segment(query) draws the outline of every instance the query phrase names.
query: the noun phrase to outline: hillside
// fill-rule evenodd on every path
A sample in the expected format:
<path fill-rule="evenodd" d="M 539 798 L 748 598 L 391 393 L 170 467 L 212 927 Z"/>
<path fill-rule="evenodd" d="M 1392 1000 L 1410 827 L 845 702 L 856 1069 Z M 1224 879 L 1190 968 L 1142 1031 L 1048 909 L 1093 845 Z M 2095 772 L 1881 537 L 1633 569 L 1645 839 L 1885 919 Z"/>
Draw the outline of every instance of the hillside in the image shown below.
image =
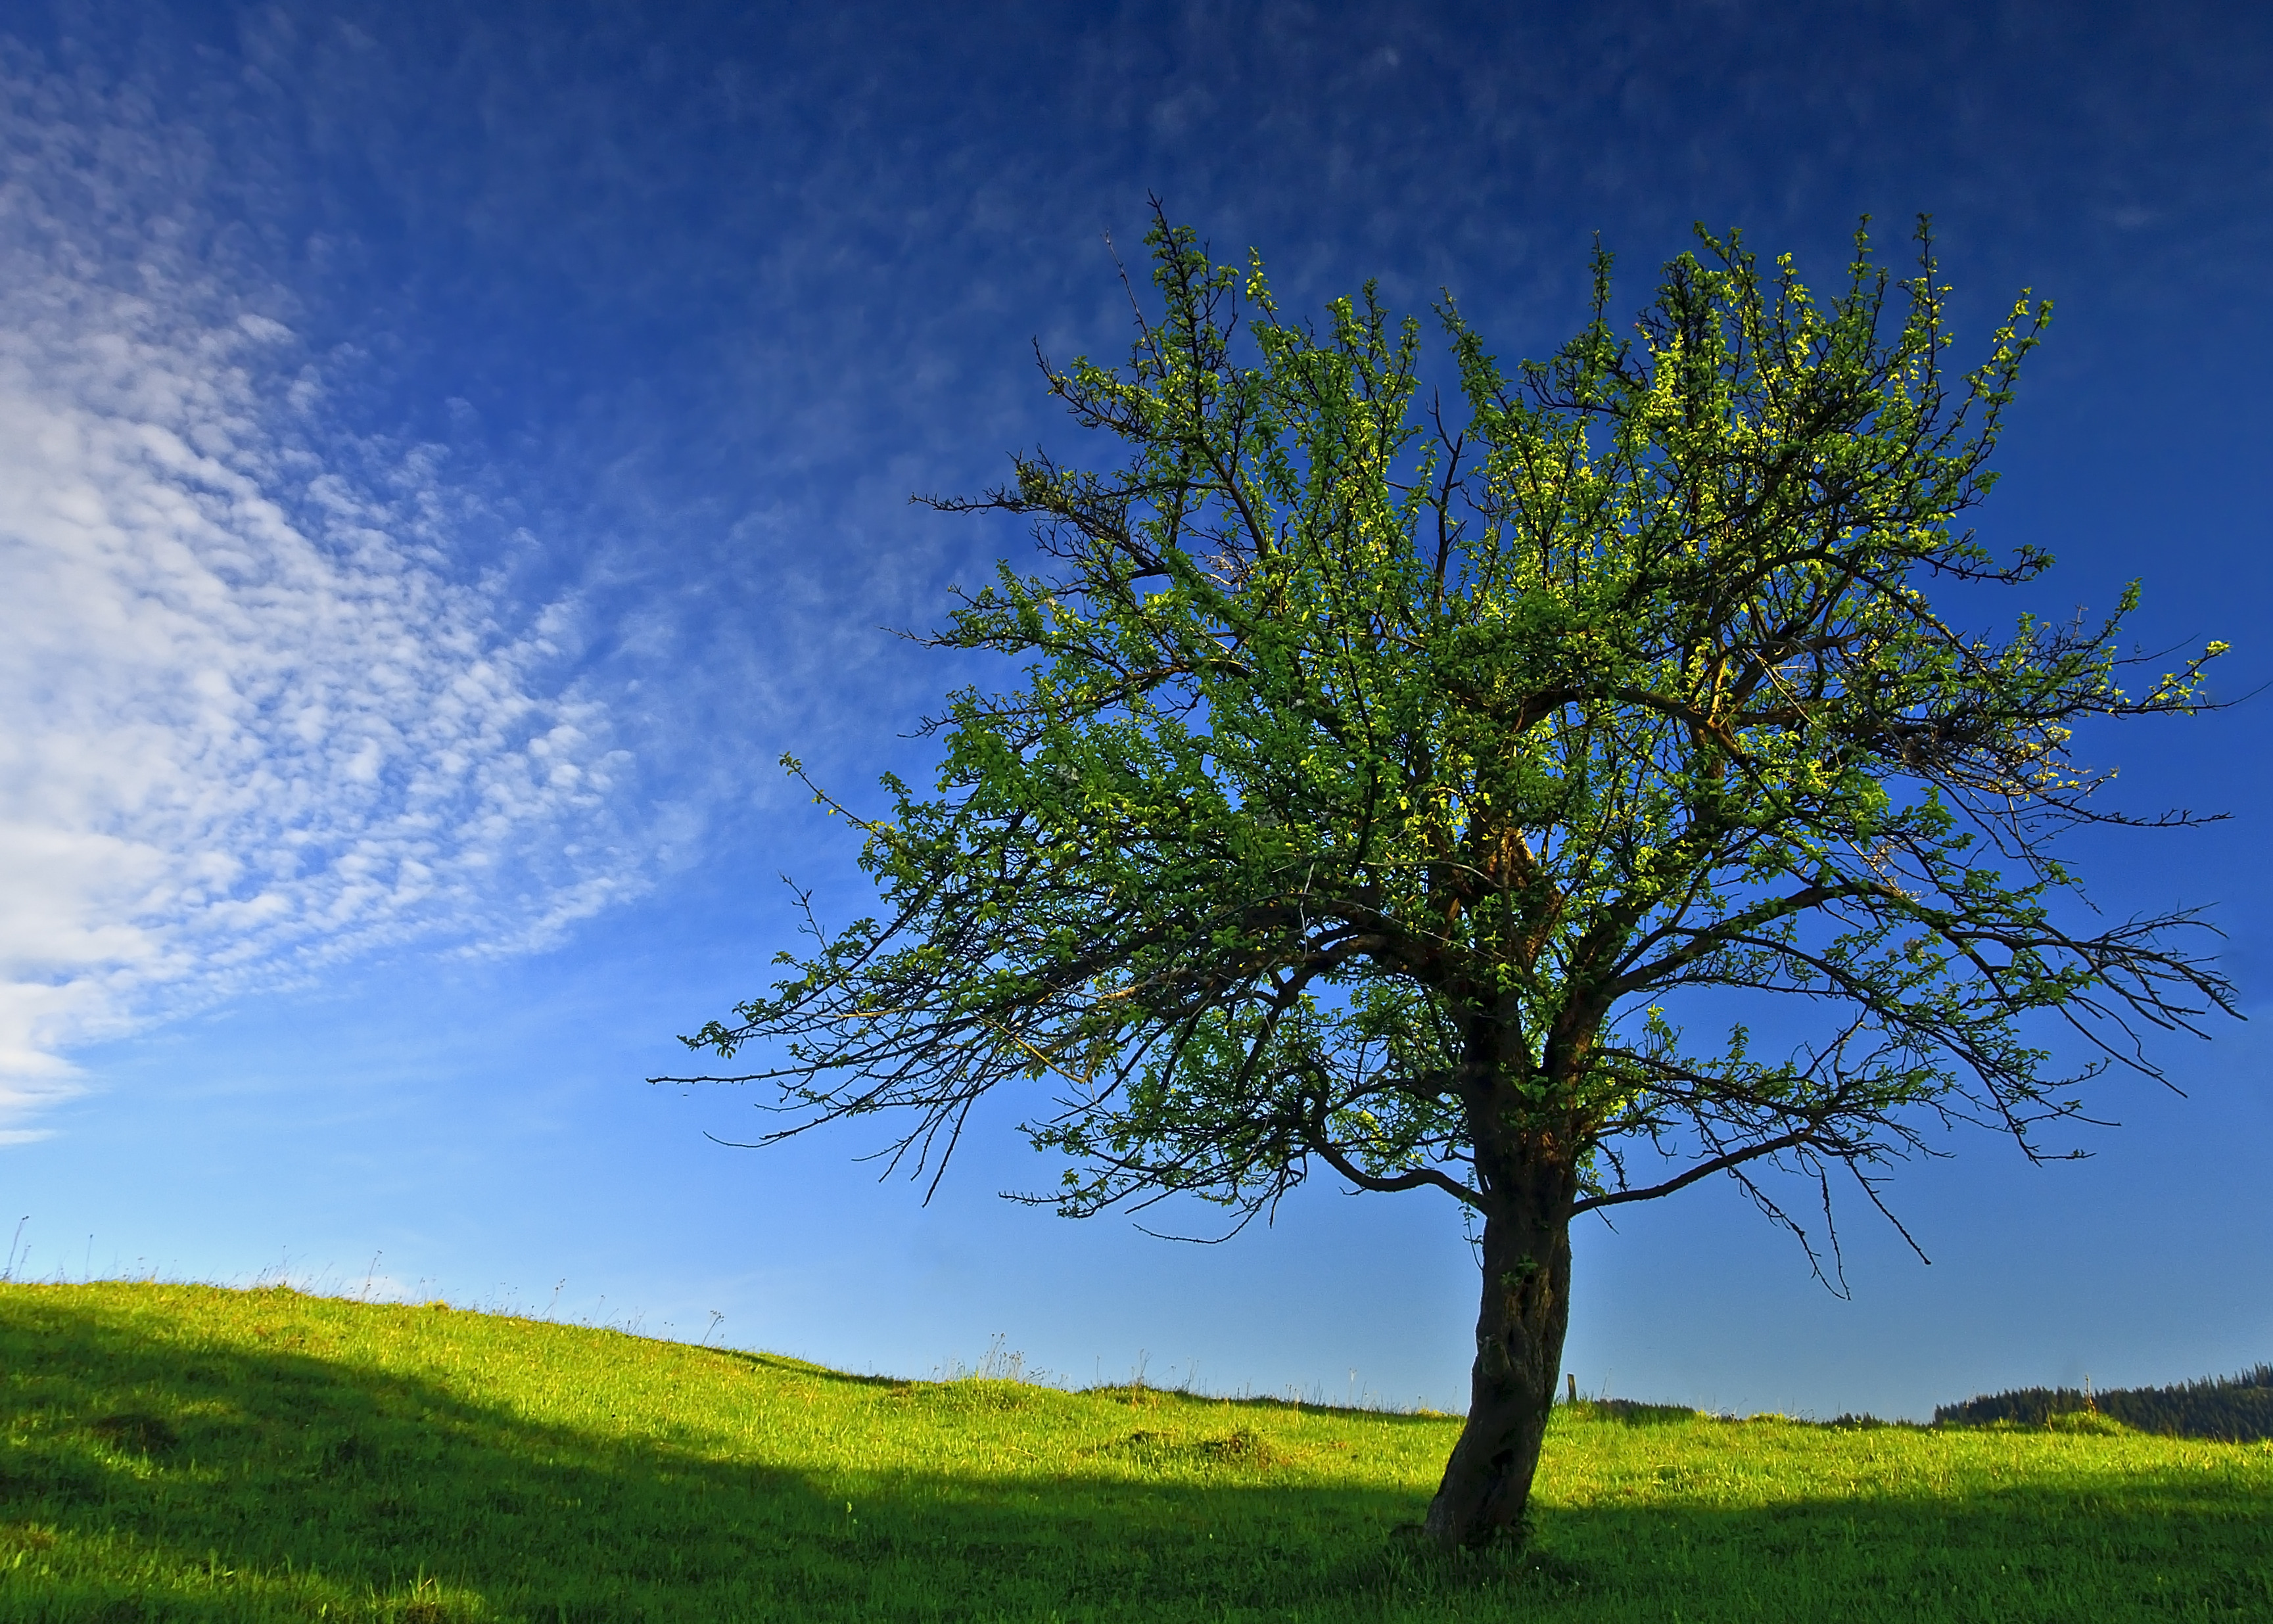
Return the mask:
<path fill-rule="evenodd" d="M 2139 1431 L 2172 1436 L 2249 1441 L 2273 1439 L 2273 1366 L 2261 1365 L 2233 1377 L 2205 1379 L 2163 1388 L 2106 1389 L 2096 1394 L 2071 1388 L 2016 1388 L 1936 1409 L 1935 1423 L 2044 1425 L 2058 1417 L 2096 1412 Z"/>
<path fill-rule="evenodd" d="M 1544 1462 L 1538 1545 L 1521 1561 L 1422 1561 L 1392 1530 L 1419 1517 L 1458 1425 L 1454 1419 L 1222 1401 L 1122 1388 L 1077 1394 L 983 1380 L 934 1384 L 851 1377 L 788 1359 L 449 1310 L 175 1285 L 0 1286 L 0 1620 L 1877 1620 L 2273 1617 L 2273 1446 L 2183 1442 L 2127 1433 L 1812 1426 L 1773 1418 L 1731 1423 L 1663 1409 L 1572 1407 L 1559 1413 Z"/>

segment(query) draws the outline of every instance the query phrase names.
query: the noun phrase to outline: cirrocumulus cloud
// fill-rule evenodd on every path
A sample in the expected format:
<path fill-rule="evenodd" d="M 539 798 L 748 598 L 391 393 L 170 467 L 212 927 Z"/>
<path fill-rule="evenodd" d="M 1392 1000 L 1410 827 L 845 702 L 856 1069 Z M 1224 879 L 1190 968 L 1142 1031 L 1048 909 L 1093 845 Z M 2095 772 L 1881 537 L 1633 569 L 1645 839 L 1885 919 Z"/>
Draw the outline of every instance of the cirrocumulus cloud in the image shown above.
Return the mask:
<path fill-rule="evenodd" d="M 187 203 L 148 198 L 165 165 L 161 136 L 41 103 L 41 86 L 10 86 L 11 168 L 0 183 L 0 1142 L 34 1136 L 40 1108 L 76 1089 L 71 1045 L 256 987 L 295 980 L 356 951 L 418 939 L 477 953 L 534 945 L 644 884 L 641 840 L 623 821 L 632 779 L 603 700 L 565 677 L 573 602 L 521 605 L 469 562 L 456 529 L 481 504 L 448 483 L 439 447 L 376 447 L 327 417 L 323 376 L 284 324 L 258 313 L 181 251 Z"/>

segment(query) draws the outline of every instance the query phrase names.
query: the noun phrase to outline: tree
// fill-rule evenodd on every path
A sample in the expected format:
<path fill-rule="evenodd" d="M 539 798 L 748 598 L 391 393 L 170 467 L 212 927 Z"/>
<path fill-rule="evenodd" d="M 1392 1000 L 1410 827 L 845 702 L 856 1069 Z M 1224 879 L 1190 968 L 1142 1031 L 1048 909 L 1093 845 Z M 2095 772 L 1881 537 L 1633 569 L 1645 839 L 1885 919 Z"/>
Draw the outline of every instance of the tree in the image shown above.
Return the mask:
<path fill-rule="evenodd" d="M 2037 1156 L 2045 1126 L 2079 1113 L 2071 1085 L 2111 1064 L 2159 1076 L 2140 1038 L 2232 1007 L 2215 967 L 2171 944 L 2190 912 L 2097 928 L 2052 839 L 2076 823 L 2145 821 L 2100 810 L 2072 747 L 2081 722 L 2202 708 L 2206 652 L 2129 691 L 2113 639 L 2136 589 L 2100 625 L 2022 618 L 2007 637 L 1961 632 L 1924 590 L 2032 582 L 2052 560 L 2031 548 L 2000 559 L 1951 522 L 1988 492 L 1999 421 L 2050 311 L 2020 299 L 1973 371 L 1954 374 L 1930 236 L 1906 279 L 1876 267 L 1861 232 L 1843 291 L 1823 302 L 1729 234 L 1673 261 L 1629 334 L 1610 324 L 1608 258 L 1596 255 L 1593 319 L 1549 362 L 1504 371 L 1449 301 L 1439 307 L 1459 403 L 1422 398 L 1419 323 L 1391 321 L 1371 287 L 1313 327 L 1282 319 L 1257 260 L 1241 276 L 1157 213 L 1150 243 L 1159 315 L 1140 311 L 1128 367 L 1042 365 L 1051 393 L 1126 453 L 1110 472 L 1020 455 L 1008 486 L 935 508 L 1027 516 L 1046 562 L 964 595 L 932 644 L 1023 662 L 1018 686 L 951 696 L 934 791 L 886 777 L 888 815 L 852 813 L 883 909 L 780 958 L 786 978 L 686 1042 L 728 1059 L 761 1039 L 774 1045 L 756 1078 L 782 1085 L 783 1136 L 836 1119 L 904 1111 L 893 1158 L 937 1173 L 977 1102 L 999 1088 L 1042 1095 L 1025 1132 L 1072 1164 L 1047 1201 L 1071 1216 L 1188 1195 L 1253 1217 L 1321 1166 L 1362 1192 L 1442 1191 L 1479 1224 L 1482 1284 L 1470 1411 L 1425 1524 L 1445 1547 L 1482 1545 L 1523 1519 L 1568 1323 L 1572 1220 L 1727 1174 L 1797 1232 L 1761 1173 L 1776 1167 L 1822 1186 L 1843 1169 L 1874 1203 L 1888 1163 L 1958 1119 L 1994 1125 Z M 1713 1013 L 1799 1011 L 1811 1036 L 1781 1052 L 1739 1024 L 1691 1031 L 1706 998 Z M 2094 1058 L 2064 1071 L 2044 1046 L 2043 1018 L 2065 1020 Z"/>

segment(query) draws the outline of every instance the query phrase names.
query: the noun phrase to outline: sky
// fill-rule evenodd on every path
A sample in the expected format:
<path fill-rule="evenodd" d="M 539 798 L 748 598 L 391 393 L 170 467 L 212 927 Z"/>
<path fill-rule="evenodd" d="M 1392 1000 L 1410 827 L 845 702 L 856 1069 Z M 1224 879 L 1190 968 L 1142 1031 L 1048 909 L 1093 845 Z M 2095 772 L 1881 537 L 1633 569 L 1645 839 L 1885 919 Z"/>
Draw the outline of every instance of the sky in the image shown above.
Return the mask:
<path fill-rule="evenodd" d="M 1124 354 L 1130 319 L 1114 257 L 1138 257 L 1151 195 L 1229 258 L 1261 252 L 1284 307 L 1313 310 L 1372 279 L 1401 311 L 1450 293 L 1502 356 L 1546 355 L 1585 319 L 1588 253 L 1599 236 L 1631 308 L 1702 221 L 1830 281 L 1863 214 L 1891 253 L 1931 213 L 1962 348 L 2029 287 L 2058 310 L 2014 403 L 1980 539 L 2056 555 L 2044 584 L 1978 606 L 1982 623 L 2104 608 L 2137 580 L 2142 647 L 2229 640 L 2217 715 L 2086 736 L 2121 808 L 2228 813 L 2198 830 L 2079 841 L 2074 856 L 2108 914 L 2209 907 L 2250 1021 L 2157 1048 L 2175 1088 L 2110 1078 L 2080 1161 L 2037 1166 L 1988 1134 L 1951 1136 L 1887 1191 L 1929 1265 L 1868 1209 L 1840 1212 L 1843 1297 L 1734 1189 L 1707 1185 L 1580 1228 L 1567 1366 L 1584 1390 L 1742 1411 L 1907 1416 L 2001 1387 L 2176 1381 L 2273 1358 L 2273 1106 L 2266 1085 L 2268 756 L 2273 413 L 2260 382 L 2273 361 L 2273 12 L 2247 4 L 1167 5 L 14 4 L 0 16 L 0 1217 L 16 1278 L 151 1276 L 488 1306 L 921 1377 L 1011 1353 L 1054 1377 L 1463 1409 L 1476 1283 L 1458 1213 L 1433 1194 L 1355 1197 L 1319 1182 L 1226 1245 L 1156 1240 L 1115 1216 L 1073 1224 L 997 1197 L 1054 1181 L 999 1102 L 934 1195 L 862 1160 L 883 1138 L 855 1123 L 762 1152 L 722 1146 L 761 1126 L 746 1090 L 649 1086 L 795 941 L 787 875 L 837 920 L 863 910 L 850 842 L 775 766 L 785 749 L 846 795 L 928 762 L 915 724 L 978 669 L 900 637 L 1031 540 L 1009 526 L 911 506 L 910 494 L 979 490 L 1024 446 L 1104 460 L 1044 399 L 1033 355 Z"/>

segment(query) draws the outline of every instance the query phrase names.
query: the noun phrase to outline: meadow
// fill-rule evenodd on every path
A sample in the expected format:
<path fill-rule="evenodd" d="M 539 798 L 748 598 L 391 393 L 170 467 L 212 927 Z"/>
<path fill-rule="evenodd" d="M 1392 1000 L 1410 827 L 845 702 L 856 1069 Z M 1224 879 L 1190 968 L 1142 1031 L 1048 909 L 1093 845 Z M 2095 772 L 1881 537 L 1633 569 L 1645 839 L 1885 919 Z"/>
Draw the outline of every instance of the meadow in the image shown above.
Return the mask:
<path fill-rule="evenodd" d="M 157 1283 L 0 1287 L 0 1620 L 1541 1620 L 2273 1619 L 2273 1445 L 2154 1438 L 2087 1415 L 2037 1428 L 1841 1426 L 1586 1403 L 1560 1408 L 1542 1464 L 1535 1539 L 1520 1556 L 1435 1559 L 1396 1530 L 1419 1519 L 1459 1422 L 1454 1418 L 1215 1398 L 1127 1386 L 1078 1392 L 980 1377 L 929 1382 L 851 1376 L 786 1358 L 458 1310 Z"/>

